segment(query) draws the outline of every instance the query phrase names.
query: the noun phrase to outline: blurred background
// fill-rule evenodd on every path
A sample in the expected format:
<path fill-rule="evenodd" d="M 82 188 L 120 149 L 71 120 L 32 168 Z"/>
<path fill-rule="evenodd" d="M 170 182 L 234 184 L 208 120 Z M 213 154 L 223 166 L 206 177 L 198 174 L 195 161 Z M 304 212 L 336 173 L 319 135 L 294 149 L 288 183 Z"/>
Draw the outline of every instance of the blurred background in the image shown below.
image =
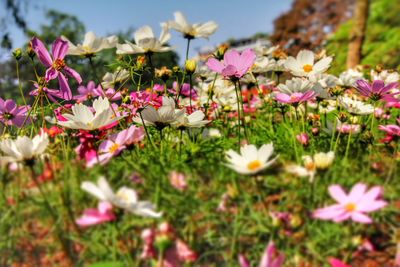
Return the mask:
<path fill-rule="evenodd" d="M 399 69 L 400 55 L 400 0 L 254 0 L 250 1 L 238 0 L 223 0 L 219 1 L 209 0 L 196 1 L 174 0 L 157 0 L 139 1 L 121 0 L 115 1 L 99 0 L 93 1 L 71 0 L 66 1 L 56 0 L 0 0 L 0 39 L 1 43 L 0 66 L 0 91 L 3 98 L 16 96 L 17 88 L 15 60 L 11 52 L 16 48 L 25 49 L 31 37 L 35 35 L 42 39 L 45 43 L 50 44 L 60 35 L 64 35 L 74 43 L 82 43 L 85 32 L 93 31 L 99 36 L 119 35 L 121 44 L 125 38 L 132 41 L 134 31 L 143 25 L 150 25 L 158 36 L 160 32 L 160 22 L 172 20 L 174 11 L 182 11 L 191 23 L 213 20 L 219 24 L 219 30 L 207 40 L 203 39 L 192 42 L 190 57 L 209 53 L 219 45 L 225 43 L 240 50 L 246 47 L 281 45 L 289 54 L 294 55 L 301 49 L 310 49 L 316 52 L 325 52 L 336 57 L 331 71 L 336 75 L 345 69 L 355 67 L 360 64 L 375 67 L 379 64 L 388 69 Z M 174 52 L 163 53 L 157 56 L 154 64 L 157 68 L 163 65 L 170 67 L 183 63 L 186 41 L 177 32 L 172 32 L 173 36 L 169 44 L 175 48 Z M 100 74 L 110 70 L 110 63 L 115 57 L 114 51 L 109 50 L 102 53 L 101 57 L 95 59 Z M 87 81 L 92 78 L 86 60 L 69 57 L 73 65 Z M 32 68 L 27 57 L 20 60 L 21 77 L 26 81 L 32 76 Z M 32 86 L 28 82 L 23 86 Z"/>

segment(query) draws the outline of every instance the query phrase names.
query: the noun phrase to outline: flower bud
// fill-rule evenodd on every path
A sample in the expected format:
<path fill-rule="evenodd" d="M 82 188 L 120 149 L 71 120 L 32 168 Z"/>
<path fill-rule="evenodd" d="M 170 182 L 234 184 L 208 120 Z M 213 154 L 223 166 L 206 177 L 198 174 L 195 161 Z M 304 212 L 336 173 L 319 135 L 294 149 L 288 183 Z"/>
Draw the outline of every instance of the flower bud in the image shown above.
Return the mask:
<path fill-rule="evenodd" d="M 20 60 L 22 56 L 22 50 L 20 48 L 16 48 L 18 49 L 15 49 L 12 53 L 16 60 Z"/>
<path fill-rule="evenodd" d="M 228 49 L 229 48 L 227 44 L 221 44 L 218 48 L 216 54 L 216 58 L 220 60 L 222 60 L 225 53 Z"/>
<path fill-rule="evenodd" d="M 196 69 L 197 64 L 195 60 L 186 60 L 185 65 L 185 69 L 186 73 L 188 73 L 190 75 L 194 73 Z"/>

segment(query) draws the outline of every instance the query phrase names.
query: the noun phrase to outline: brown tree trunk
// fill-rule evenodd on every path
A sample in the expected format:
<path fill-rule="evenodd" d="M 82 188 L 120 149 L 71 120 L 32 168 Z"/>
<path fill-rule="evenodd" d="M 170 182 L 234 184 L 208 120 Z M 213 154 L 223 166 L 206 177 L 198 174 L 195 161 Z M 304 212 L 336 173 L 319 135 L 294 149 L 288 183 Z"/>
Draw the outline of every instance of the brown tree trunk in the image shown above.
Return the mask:
<path fill-rule="evenodd" d="M 353 27 L 351 32 L 349 46 L 348 45 L 347 66 L 349 68 L 353 68 L 359 64 L 360 64 L 362 56 L 362 47 L 365 37 L 367 23 L 369 10 L 369 0 L 357 0 L 356 2 L 354 15 L 353 22 Z"/>

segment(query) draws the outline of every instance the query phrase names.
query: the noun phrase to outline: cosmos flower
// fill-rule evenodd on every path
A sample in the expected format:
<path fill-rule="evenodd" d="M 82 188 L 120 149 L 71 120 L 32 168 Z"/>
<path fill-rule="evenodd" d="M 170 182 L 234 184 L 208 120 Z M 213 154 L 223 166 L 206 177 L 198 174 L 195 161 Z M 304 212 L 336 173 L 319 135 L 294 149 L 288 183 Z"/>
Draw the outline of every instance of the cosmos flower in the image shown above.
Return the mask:
<path fill-rule="evenodd" d="M 183 33 L 184 37 L 188 39 L 201 38 L 207 38 L 211 35 L 217 30 L 218 26 L 214 21 L 210 21 L 205 23 L 200 23 L 190 24 L 182 13 L 178 11 L 174 13 L 175 20 L 167 22 L 168 27 L 172 28 L 179 32 Z"/>
<path fill-rule="evenodd" d="M 285 81 L 285 84 L 279 84 L 277 87 L 281 93 L 291 94 L 297 92 L 306 92 L 310 90 L 312 88 L 313 84 L 307 79 L 295 77 L 295 78 L 290 79 Z"/>
<path fill-rule="evenodd" d="M 79 55 L 87 57 L 92 57 L 97 53 L 105 49 L 109 49 L 115 47 L 118 41 L 118 37 L 114 35 L 105 38 L 97 37 L 94 32 L 91 31 L 86 33 L 82 44 L 77 44 L 76 46 L 64 36 L 62 36 L 62 39 L 68 42 L 68 50 L 67 55 Z"/>
<path fill-rule="evenodd" d="M 37 37 L 33 37 L 31 41 L 32 49 L 34 50 L 42 64 L 47 68 L 46 72 L 45 77 L 46 82 L 56 79 L 58 77 L 60 88 L 60 95 L 63 99 L 70 100 L 72 99 L 72 93 L 67 80 L 65 74 L 72 77 L 76 79 L 78 83 L 83 82 L 78 72 L 67 66 L 64 59 L 67 53 L 68 47 L 68 42 L 58 38 L 54 41 L 52 48 L 52 56 L 51 56 L 42 42 Z"/>
<path fill-rule="evenodd" d="M 326 152 L 328 153 L 323 152 L 319 152 L 311 156 L 306 155 L 302 157 L 303 161 L 303 166 L 297 165 L 289 165 L 286 167 L 286 171 L 294 174 L 301 177 L 309 177 L 309 182 L 313 182 L 318 169 L 319 170 L 325 170 L 329 168 L 332 164 L 334 160 L 335 156 L 333 151 Z"/>
<path fill-rule="evenodd" d="M 395 139 L 400 137 L 400 126 L 393 124 L 392 125 L 388 125 L 384 126 L 385 125 L 379 125 L 378 129 L 386 132 L 386 136 L 383 140 L 382 138 L 382 142 L 387 143 L 388 143 Z"/>
<path fill-rule="evenodd" d="M 11 163 L 18 163 L 23 162 L 28 163 L 32 163 L 32 161 L 42 156 L 46 149 L 49 143 L 48 135 L 46 133 L 42 133 L 37 135 L 32 139 L 26 136 L 18 136 L 16 140 L 7 139 L 0 141 L 0 150 L 6 155 L 0 157 L 0 161 L 4 164 Z"/>
<path fill-rule="evenodd" d="M 354 115 L 365 115 L 370 114 L 374 112 L 374 107 L 361 101 L 355 100 L 349 97 L 340 97 L 339 100 L 340 105 L 346 110 L 350 113 Z"/>
<path fill-rule="evenodd" d="M 369 98 L 374 101 L 383 100 L 387 102 L 399 102 L 398 98 L 393 97 L 398 93 L 392 93 L 391 90 L 397 87 L 398 83 L 396 82 L 387 84 L 386 85 L 384 81 L 380 80 L 375 80 L 371 83 L 366 82 L 368 81 L 362 80 L 358 80 L 356 83 L 356 88 L 359 92 L 360 94 Z"/>
<path fill-rule="evenodd" d="M 26 119 L 28 114 L 29 108 L 29 106 L 17 106 L 17 105 L 13 99 L 3 100 L 1 97 L 0 100 L 0 122 L 4 123 L 6 125 L 15 125 L 13 126 L 19 127 L 23 126 L 24 122 L 28 123 L 31 121 Z"/>
<path fill-rule="evenodd" d="M 185 111 L 184 109 L 180 110 L 175 110 L 175 102 L 173 98 L 169 97 L 163 97 L 162 106 L 156 109 L 152 106 L 146 106 L 141 113 L 143 120 L 146 125 L 155 126 L 159 128 L 163 128 L 168 125 L 175 123 L 180 120 L 180 117 L 184 116 Z M 142 123 L 141 119 L 142 118 L 138 117 L 133 120 L 138 123 Z"/>
<path fill-rule="evenodd" d="M 202 110 L 198 110 L 196 111 L 195 111 L 189 115 L 185 113 L 183 116 L 178 117 L 176 121 L 171 124 L 174 126 L 180 128 L 199 128 L 204 126 L 210 122 L 209 120 L 204 120 L 205 115 Z"/>
<path fill-rule="evenodd" d="M 256 54 L 251 49 L 247 49 L 240 53 L 236 50 L 232 49 L 225 53 L 223 61 L 219 61 L 215 58 L 209 58 L 206 64 L 210 70 L 214 71 L 228 78 L 233 79 L 237 79 L 243 77 L 254 63 L 256 59 Z"/>
<path fill-rule="evenodd" d="M 333 185 L 329 186 L 329 193 L 333 199 L 338 203 L 324 208 L 318 209 L 313 212 L 313 217 L 324 220 L 331 220 L 335 222 L 341 222 L 350 219 L 356 222 L 363 223 L 372 223 L 372 219 L 366 214 L 380 209 L 386 206 L 387 202 L 380 199 L 383 191 L 382 187 L 376 185 L 367 191 L 367 187 L 364 183 L 359 183 L 354 185 L 349 194 L 346 194 L 340 185 Z"/>
<path fill-rule="evenodd" d="M 270 241 L 263 254 L 260 262 L 258 266 L 261 267 L 282 267 L 285 260 L 285 257 L 283 253 L 277 250 L 277 249 L 273 241 Z M 251 266 L 250 262 L 246 259 L 244 255 L 240 254 L 239 257 L 239 261 L 240 267 L 249 267 Z"/>
<path fill-rule="evenodd" d="M 81 188 L 85 191 L 94 196 L 101 201 L 105 201 L 108 202 L 114 206 L 125 210 L 129 212 L 140 216 L 157 218 L 161 217 L 162 213 L 156 212 L 153 204 L 147 201 L 139 201 L 137 193 L 133 189 L 126 187 L 121 187 L 115 194 L 113 191 L 105 177 L 100 177 L 96 183 L 86 181 L 82 183 Z"/>
<path fill-rule="evenodd" d="M 275 95 L 275 99 L 280 102 L 283 103 L 295 105 L 308 101 L 312 99 L 316 96 L 316 93 L 315 92 L 310 90 L 303 93 L 299 92 L 291 93 L 293 94 L 278 93 Z"/>
<path fill-rule="evenodd" d="M 112 206 L 109 202 L 101 201 L 103 202 L 99 202 L 98 207 L 97 209 L 88 209 L 84 210 L 83 215 L 79 218 L 76 220 L 76 224 L 80 226 L 85 227 L 96 225 L 116 220 L 116 216 L 115 215 L 112 211 Z"/>
<path fill-rule="evenodd" d="M 166 24 L 162 24 L 162 30 L 159 38 L 157 39 L 154 34 L 152 28 L 149 26 L 144 26 L 138 29 L 134 34 L 135 45 L 129 41 L 125 40 L 125 44 L 116 44 L 117 50 L 117 54 L 133 54 L 148 53 L 163 52 L 167 52 L 172 50 L 172 48 L 165 45 L 171 37 Z"/>
<path fill-rule="evenodd" d="M 399 82 L 400 78 L 400 77 L 399 73 L 394 71 L 392 72 L 385 70 L 378 72 L 374 71 L 376 70 L 371 70 L 371 79 L 374 80 L 379 80 L 384 81 L 385 84 L 387 84 Z"/>
<path fill-rule="evenodd" d="M 362 79 L 364 74 L 356 70 L 350 69 L 348 70 L 343 72 L 339 75 L 338 82 L 337 80 L 338 85 L 346 87 L 353 87 L 356 81 Z"/>
<path fill-rule="evenodd" d="M 103 165 L 107 163 L 114 157 L 121 153 L 127 146 L 140 141 L 144 139 L 144 132 L 143 128 L 132 125 L 132 126 L 118 133 L 113 134 L 106 140 L 101 143 L 98 150 L 98 155 L 92 157 L 87 163 L 87 167 L 92 167 L 94 164 L 99 163 Z"/>
<path fill-rule="evenodd" d="M 259 172 L 263 170 L 269 166 L 274 163 L 277 157 L 271 160 L 270 159 L 273 153 L 274 149 L 272 143 L 268 144 L 265 144 L 258 149 L 255 145 L 246 145 L 242 146 L 240 150 L 240 154 L 232 150 L 228 150 L 225 154 L 228 162 L 227 166 L 232 169 L 241 174 L 254 174 Z"/>
<path fill-rule="evenodd" d="M 111 73 L 107 72 L 103 77 L 103 82 L 101 83 L 104 89 L 115 88 L 116 88 L 121 84 L 127 80 L 130 76 L 130 72 L 124 69 L 118 69 L 113 73 Z"/>
<path fill-rule="evenodd" d="M 288 57 L 285 62 L 285 66 L 293 75 L 298 76 L 304 76 L 308 77 L 325 72 L 330 66 L 330 64 L 332 61 L 332 57 L 325 57 L 321 59 L 317 62 L 315 62 L 315 56 L 313 52 L 308 50 L 303 50 L 298 53 L 296 58 L 292 57 Z"/>
<path fill-rule="evenodd" d="M 72 114 L 62 114 L 68 120 L 64 121 L 58 121 L 57 123 L 62 126 L 73 129 L 89 130 L 93 130 L 101 128 L 109 125 L 121 119 L 123 117 L 116 117 L 111 107 L 108 99 L 100 97 L 93 101 L 93 105 L 94 115 L 91 108 L 82 104 L 75 104 L 72 108 Z"/>

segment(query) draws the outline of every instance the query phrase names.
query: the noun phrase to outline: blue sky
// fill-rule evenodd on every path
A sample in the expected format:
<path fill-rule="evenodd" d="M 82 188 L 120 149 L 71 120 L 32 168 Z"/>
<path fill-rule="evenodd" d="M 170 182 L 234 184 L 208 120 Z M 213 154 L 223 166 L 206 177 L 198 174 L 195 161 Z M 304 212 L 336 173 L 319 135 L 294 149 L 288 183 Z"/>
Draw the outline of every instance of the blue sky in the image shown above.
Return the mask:
<path fill-rule="evenodd" d="M 31 2 L 27 14 L 27 20 L 30 28 L 37 30 L 41 24 L 46 23 L 44 13 L 46 9 L 54 9 L 77 16 L 85 25 L 87 30 L 93 30 L 99 37 L 131 27 L 138 28 L 144 25 L 150 25 L 158 36 L 160 31 L 159 22 L 173 19 L 173 12 L 178 10 L 183 12 L 191 23 L 213 20 L 219 24 L 219 30 L 207 40 L 196 40 L 192 42 L 191 56 L 196 55 L 196 48 L 215 45 L 227 40 L 231 37 L 237 38 L 250 36 L 258 32 L 271 32 L 273 28 L 273 20 L 280 14 L 290 8 L 292 0 L 175 0 L 113 0 L 39 0 Z M 180 35 L 174 32 L 170 43 L 181 56 L 184 52 L 186 43 Z M 15 47 L 19 47 L 26 41 L 21 32 L 16 29 L 12 28 L 12 36 Z"/>

